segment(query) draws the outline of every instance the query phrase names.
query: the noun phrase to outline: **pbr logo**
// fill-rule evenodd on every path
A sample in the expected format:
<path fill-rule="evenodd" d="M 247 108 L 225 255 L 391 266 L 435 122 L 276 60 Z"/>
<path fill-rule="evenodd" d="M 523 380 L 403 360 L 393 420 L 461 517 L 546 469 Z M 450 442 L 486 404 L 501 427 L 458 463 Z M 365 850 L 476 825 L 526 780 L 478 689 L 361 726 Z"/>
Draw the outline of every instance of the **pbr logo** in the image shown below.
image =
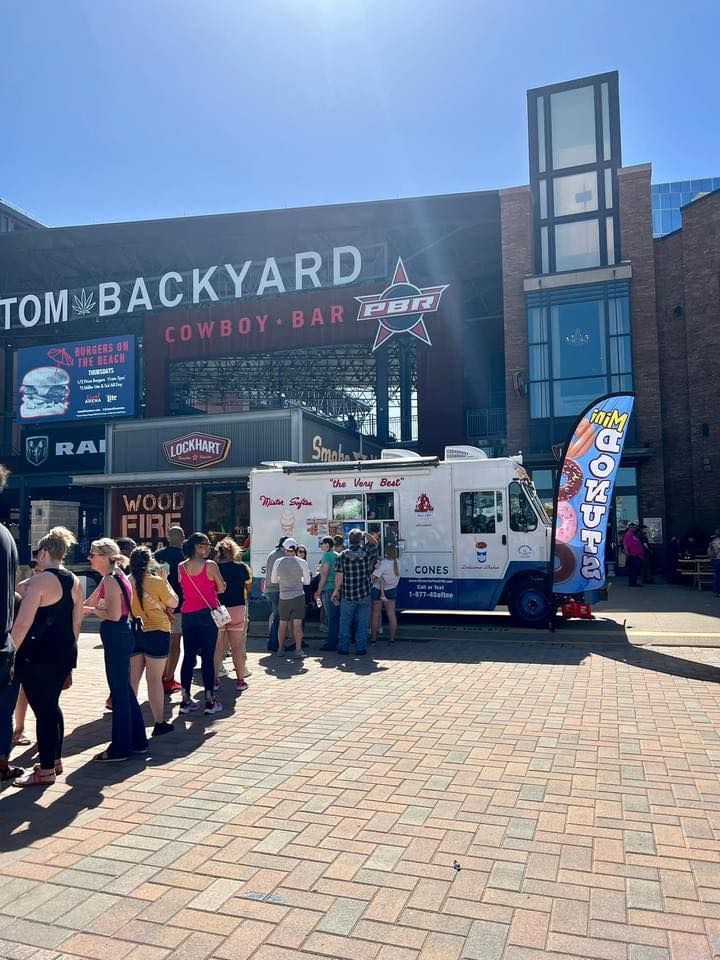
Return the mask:
<path fill-rule="evenodd" d="M 49 452 L 49 436 L 34 436 L 26 438 L 26 458 L 29 463 L 34 466 L 39 466 L 48 460 Z"/>
<path fill-rule="evenodd" d="M 424 320 L 424 314 L 438 311 L 442 294 L 449 284 L 423 288 L 419 288 L 410 282 L 401 258 L 399 257 L 391 283 L 380 295 L 354 297 L 361 304 L 357 320 L 376 319 L 379 324 L 372 350 L 373 352 L 384 343 L 396 334 L 409 334 L 427 344 L 432 345 Z"/>

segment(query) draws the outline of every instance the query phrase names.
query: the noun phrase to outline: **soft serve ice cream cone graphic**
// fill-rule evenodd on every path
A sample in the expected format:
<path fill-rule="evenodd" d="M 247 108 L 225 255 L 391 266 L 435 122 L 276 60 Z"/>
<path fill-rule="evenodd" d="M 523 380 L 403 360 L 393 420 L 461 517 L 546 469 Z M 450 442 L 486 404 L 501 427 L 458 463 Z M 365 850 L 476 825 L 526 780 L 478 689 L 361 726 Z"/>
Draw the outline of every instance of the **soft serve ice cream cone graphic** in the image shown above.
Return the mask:
<path fill-rule="evenodd" d="M 288 509 L 284 509 L 280 515 L 280 523 L 283 536 L 291 536 L 293 532 L 295 524 L 295 516 L 292 511 Z"/>

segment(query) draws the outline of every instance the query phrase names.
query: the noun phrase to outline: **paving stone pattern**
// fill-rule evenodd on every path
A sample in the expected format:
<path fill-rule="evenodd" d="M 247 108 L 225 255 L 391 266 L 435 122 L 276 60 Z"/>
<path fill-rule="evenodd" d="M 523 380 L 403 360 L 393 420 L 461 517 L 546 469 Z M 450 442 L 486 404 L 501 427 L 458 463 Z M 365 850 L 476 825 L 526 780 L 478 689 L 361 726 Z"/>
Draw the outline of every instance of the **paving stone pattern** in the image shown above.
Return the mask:
<path fill-rule="evenodd" d="M 252 653 L 250 690 L 236 701 L 231 680 L 223 681 L 224 714 L 176 719 L 176 732 L 152 743 L 148 757 L 108 766 L 90 762 L 107 741 L 110 720 L 100 712 L 106 693 L 97 636 L 84 636 L 74 687 L 63 696 L 67 731 L 66 775 L 44 793 L 6 789 L 0 797 L 0 957 L 10 960 L 166 960 L 301 960 L 314 957 L 353 960 L 709 960 L 720 955 L 720 734 L 719 650 L 657 650 L 552 642 L 489 644 L 471 640 L 376 646 L 374 659 L 347 661 L 312 654 L 303 665 Z M 13 758 L 29 764 L 32 750 Z"/>

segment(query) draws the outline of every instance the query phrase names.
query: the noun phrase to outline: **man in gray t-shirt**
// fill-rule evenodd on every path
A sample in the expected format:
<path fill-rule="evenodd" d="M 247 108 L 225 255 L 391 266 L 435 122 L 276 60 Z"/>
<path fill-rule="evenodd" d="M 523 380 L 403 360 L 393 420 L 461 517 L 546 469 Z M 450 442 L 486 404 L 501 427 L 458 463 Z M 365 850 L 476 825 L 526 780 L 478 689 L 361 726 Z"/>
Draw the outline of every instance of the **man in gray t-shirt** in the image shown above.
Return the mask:
<path fill-rule="evenodd" d="M 271 606 L 271 613 L 269 627 L 268 643 L 267 648 L 269 652 L 276 652 L 278 648 L 279 606 L 279 586 L 271 580 L 273 567 L 277 561 L 285 556 L 285 552 L 282 547 L 287 537 L 282 536 L 279 541 L 278 546 L 268 555 L 265 565 L 265 595 Z"/>
<path fill-rule="evenodd" d="M 274 563 L 271 575 L 271 581 L 279 585 L 279 613 L 280 619 L 278 637 L 278 655 L 283 657 L 288 624 L 292 622 L 292 630 L 295 642 L 295 659 L 302 659 L 303 624 L 305 609 L 304 585 L 310 585 L 310 571 L 306 560 L 296 557 L 297 543 L 293 538 L 286 538 L 283 544 L 283 548 L 285 556 Z"/>

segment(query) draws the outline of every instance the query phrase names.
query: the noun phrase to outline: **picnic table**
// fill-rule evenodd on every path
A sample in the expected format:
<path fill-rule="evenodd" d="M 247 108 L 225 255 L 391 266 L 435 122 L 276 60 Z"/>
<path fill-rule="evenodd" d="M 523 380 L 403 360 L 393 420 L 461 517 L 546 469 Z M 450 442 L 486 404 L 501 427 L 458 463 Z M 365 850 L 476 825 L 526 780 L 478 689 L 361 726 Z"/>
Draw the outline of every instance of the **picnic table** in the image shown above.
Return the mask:
<path fill-rule="evenodd" d="M 681 576 L 686 576 L 692 578 L 691 584 L 693 589 L 701 590 L 705 584 L 709 585 L 713 585 L 713 574 L 712 565 L 710 559 L 706 557 L 699 557 L 697 558 L 682 558 L 678 560 L 678 570 Z"/>

